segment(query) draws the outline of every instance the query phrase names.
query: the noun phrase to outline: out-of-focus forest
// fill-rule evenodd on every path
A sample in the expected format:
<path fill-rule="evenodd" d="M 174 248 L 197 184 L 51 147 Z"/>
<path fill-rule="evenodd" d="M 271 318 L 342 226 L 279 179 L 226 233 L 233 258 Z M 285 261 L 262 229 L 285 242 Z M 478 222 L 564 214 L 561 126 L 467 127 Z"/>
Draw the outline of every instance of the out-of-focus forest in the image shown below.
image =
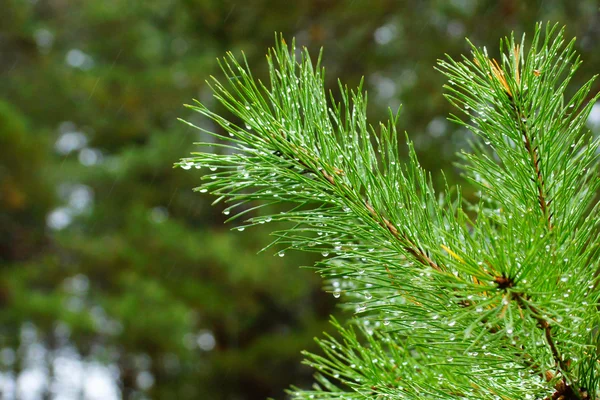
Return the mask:
<path fill-rule="evenodd" d="M 387 108 L 402 105 L 401 128 L 409 131 L 425 166 L 436 175 L 443 168 L 450 183 L 458 181 L 455 153 L 467 145 L 468 133 L 449 124 L 445 118 L 450 109 L 442 94 L 443 77 L 432 68 L 440 57 L 468 52 L 465 36 L 496 55 L 499 36 L 532 32 L 535 21 L 554 21 L 567 25 L 568 37 L 576 36 L 584 62 L 578 82 L 600 71 L 600 17 L 597 1 L 439 0 L 435 1 L 233 0 L 1 0 L 0 5 L 0 392 L 2 399 L 243 399 L 284 398 L 288 385 L 310 386 L 311 370 L 301 365 L 301 349 L 314 349 L 313 337 L 329 330 L 328 317 L 332 313 L 344 316 L 311 270 L 298 268 L 316 261 L 306 255 L 290 253 L 278 258 L 274 249 L 255 254 L 271 242 L 265 228 L 231 232 L 221 204 L 211 207 L 212 198 L 193 193 L 203 173 L 171 168 L 174 162 L 194 151 L 193 142 L 207 138 L 175 119 L 179 116 L 205 128 L 214 128 L 182 106 L 196 98 L 208 105 L 214 104 L 205 80 L 219 72 L 216 59 L 228 51 L 245 54 L 257 77 L 265 77 L 265 53 L 278 32 L 317 53 L 322 46 L 329 87 L 336 88 L 338 77 L 352 88 L 364 74 L 373 122 L 386 117 Z M 589 127 L 598 128 L 600 109 L 595 106 Z"/>

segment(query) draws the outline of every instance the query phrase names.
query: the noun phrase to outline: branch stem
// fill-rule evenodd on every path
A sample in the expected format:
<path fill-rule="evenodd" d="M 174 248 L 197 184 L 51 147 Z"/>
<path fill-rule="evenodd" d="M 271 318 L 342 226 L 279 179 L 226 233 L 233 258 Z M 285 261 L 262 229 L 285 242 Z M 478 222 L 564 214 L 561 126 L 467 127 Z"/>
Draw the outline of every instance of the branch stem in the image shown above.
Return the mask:
<path fill-rule="evenodd" d="M 551 201 L 547 200 L 547 195 L 544 178 L 540 166 L 540 162 L 539 147 L 532 145 L 535 139 L 528 133 L 526 123 L 527 119 L 521 111 L 519 110 L 514 98 L 511 96 L 513 106 L 517 113 L 517 117 L 520 130 L 524 143 L 526 149 L 535 172 L 535 177 L 533 180 L 535 181 L 538 193 L 538 202 L 542 212 L 547 221 L 547 226 L 550 231 L 553 227 L 551 220 L 552 215 L 549 210 L 549 205 Z"/>

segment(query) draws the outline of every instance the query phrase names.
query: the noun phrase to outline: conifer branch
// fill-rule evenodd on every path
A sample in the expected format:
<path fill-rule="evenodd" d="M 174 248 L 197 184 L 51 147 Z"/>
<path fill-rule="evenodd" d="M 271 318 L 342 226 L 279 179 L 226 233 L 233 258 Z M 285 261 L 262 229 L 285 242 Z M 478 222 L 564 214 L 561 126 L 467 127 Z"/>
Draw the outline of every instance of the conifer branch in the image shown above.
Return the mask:
<path fill-rule="evenodd" d="M 424 265 L 429 266 L 437 271 L 442 271 L 442 268 L 437 264 L 420 248 L 412 241 L 406 232 L 400 232 L 394 224 L 384 217 L 371 206 L 366 199 L 364 205 L 366 209 L 375 221 L 381 226 L 389 231 L 395 239 L 399 240 L 402 244 L 406 253 L 410 254 L 415 260 Z M 343 175 L 344 171 L 338 168 L 331 166 L 317 170 L 298 158 L 297 161 L 304 169 L 303 173 L 311 173 L 317 176 L 322 176 L 332 187 L 340 186 L 338 193 L 344 193 L 344 197 L 352 202 L 356 201 L 348 194 L 357 192 L 343 183 L 338 183 L 338 180 L 333 176 L 338 175 Z M 291 144 L 291 147 L 294 151 L 294 155 L 305 151 Z M 315 157 L 313 165 L 326 165 L 320 160 Z M 285 155 L 289 159 L 293 159 L 293 156 Z M 334 174 L 327 173 L 327 170 L 333 171 Z M 285 134 L 282 133 L 282 137 L 285 138 Z"/>
<path fill-rule="evenodd" d="M 279 214 L 253 216 L 240 228 L 277 220 L 290 223 L 292 227 L 275 232 L 277 245 L 324 255 L 316 267 L 326 280 L 326 289 L 355 311 L 356 330 L 334 323 L 342 338 L 318 340 L 324 355 L 306 354 L 307 362 L 317 370 L 315 390 L 293 390 L 292 397 L 316 399 L 382 397 L 417 399 L 494 399 L 501 398 L 594 399 L 598 398 L 600 331 L 598 272 L 600 209 L 596 199 L 599 144 L 581 133 L 596 97 L 585 104 L 592 80 L 588 81 L 569 101 L 563 96 L 578 64 L 572 41 L 564 46 L 563 31 L 538 25 L 530 47 L 512 37 L 502 41 L 500 62 L 488 56 L 487 50 L 473 46 L 473 59 L 440 61 L 440 69 L 449 79 L 447 99 L 466 113 L 467 121 L 451 116 L 476 134 L 472 152 L 463 154 L 466 178 L 481 191 L 474 218 L 462 210 L 463 199 L 446 188 L 441 196 L 433 190 L 430 178 L 420 166 L 410 141 L 407 161 L 399 159 L 396 113 L 377 131 L 366 122 L 366 94 L 340 87 L 340 103 L 325 95 L 320 59 L 314 67 L 306 50 L 297 61 L 295 48 L 280 40 L 269 55 L 270 87 L 253 79 L 248 66 L 229 55 L 221 63 L 228 85 L 212 80 L 215 97 L 234 117 L 226 119 L 200 104 L 189 107 L 212 120 L 226 135 L 203 131 L 220 139 L 218 143 L 201 143 L 218 151 L 197 153 L 178 164 L 184 168 L 209 167 L 199 191 L 212 193 L 229 204 L 225 213 L 258 200 L 261 204 L 240 211 L 232 220 L 267 204 L 288 203 L 292 208 Z"/>

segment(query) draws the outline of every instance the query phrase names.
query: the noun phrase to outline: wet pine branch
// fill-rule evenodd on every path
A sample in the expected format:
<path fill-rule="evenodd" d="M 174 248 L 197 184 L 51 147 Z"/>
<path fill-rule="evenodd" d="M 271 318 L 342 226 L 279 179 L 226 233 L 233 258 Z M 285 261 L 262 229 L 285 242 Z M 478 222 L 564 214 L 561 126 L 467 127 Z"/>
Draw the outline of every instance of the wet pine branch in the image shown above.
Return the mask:
<path fill-rule="evenodd" d="M 208 169 L 199 192 L 210 192 L 229 204 L 224 212 L 234 219 L 250 217 L 237 230 L 274 221 L 286 222 L 288 227 L 274 233 L 281 257 L 289 249 L 322 253 L 323 259 L 316 266 L 326 280 L 326 289 L 356 313 L 352 328 L 334 322 L 340 337 L 320 340 L 323 355 L 307 354 L 307 363 L 317 370 L 315 390 L 291 390 L 293 398 L 385 398 L 432 399 L 597 398 L 599 329 L 597 275 L 598 267 L 598 142 L 585 133 L 585 123 L 596 97 L 585 103 L 592 79 L 567 100 L 564 93 L 579 63 L 571 42 L 564 44 L 564 31 L 539 25 L 530 44 L 510 37 L 502 41 L 500 63 L 473 45 L 471 59 L 440 61 L 439 68 L 449 79 L 447 98 L 466 114 L 467 119 L 450 118 L 475 132 L 472 151 L 463 153 L 465 178 L 481 191 L 473 216 L 464 211 L 460 190 L 447 188 L 440 194 L 435 192 L 429 176 L 420 166 L 409 140 L 407 160 L 399 156 L 398 114 L 390 113 L 390 120 L 374 129 L 366 120 L 367 99 L 360 87 L 353 92 L 340 85 L 339 103 L 325 92 L 320 59 L 313 63 L 306 50 L 299 53 L 280 39 L 268 57 L 270 79 L 267 85 L 253 78 L 247 65 L 229 54 L 221 63 L 226 83 L 214 78 L 210 82 L 216 100 L 231 114 L 225 118 L 199 103 L 188 107 L 210 119 L 224 135 L 203 129 L 204 134 L 218 137 L 199 145 L 214 148 L 181 160 L 180 167 Z M 289 210 L 261 216 L 261 207 L 287 203 Z"/>

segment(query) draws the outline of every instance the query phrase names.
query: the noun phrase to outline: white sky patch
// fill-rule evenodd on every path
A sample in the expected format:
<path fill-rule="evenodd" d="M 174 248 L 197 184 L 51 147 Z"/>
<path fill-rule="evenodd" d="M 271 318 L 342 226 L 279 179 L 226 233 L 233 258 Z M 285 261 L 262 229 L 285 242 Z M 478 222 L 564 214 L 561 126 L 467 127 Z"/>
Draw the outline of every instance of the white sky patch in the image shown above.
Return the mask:
<path fill-rule="evenodd" d="M 65 206 L 57 207 L 48 214 L 46 218 L 46 223 L 49 228 L 53 230 L 60 230 L 64 229 L 70 225 L 74 217 L 82 214 L 88 211 L 92 208 L 94 200 L 94 193 L 91 187 L 81 184 L 64 184 L 60 184 L 57 191 L 59 196 L 66 204 Z"/>
<path fill-rule="evenodd" d="M 62 353 L 59 349 L 59 354 L 53 361 L 54 376 L 51 383 L 46 368 L 26 368 L 16 379 L 11 373 L 0 373 L 0 397 L 4 400 L 42 400 L 45 393 L 50 393 L 53 400 L 120 400 L 121 396 L 117 385 L 118 377 L 117 368 L 94 362 L 84 362 L 80 360 L 79 356 L 76 352 L 67 350 Z M 154 382 L 153 376 L 144 376 L 144 382 L 149 388 Z"/>
<path fill-rule="evenodd" d="M 92 57 L 87 54 L 79 49 L 75 48 L 68 51 L 65 57 L 65 63 L 71 67 L 80 69 L 85 70 L 90 69 L 94 64 Z"/>
<path fill-rule="evenodd" d="M 370 82 L 375 88 L 377 97 L 384 100 L 390 99 L 396 95 L 397 89 L 395 82 L 390 78 L 386 76 L 379 74 L 372 74 L 369 78 Z"/>
<path fill-rule="evenodd" d="M 87 400 L 116 400 L 120 399 L 120 394 L 118 389 L 115 384 L 116 378 L 110 368 L 97 363 L 90 363 L 85 369 L 85 374 L 86 376 L 83 387 L 84 397 Z"/>
<path fill-rule="evenodd" d="M 151 388 L 153 386 L 154 382 L 154 378 L 152 374 L 148 371 L 142 371 L 137 375 L 136 379 L 136 383 L 139 388 L 143 390 L 147 390 Z"/>
<path fill-rule="evenodd" d="M 46 222 L 48 227 L 53 230 L 61 230 L 67 227 L 72 221 L 72 216 L 69 208 L 65 207 L 60 207 L 55 209 L 47 215 Z"/>
<path fill-rule="evenodd" d="M 87 137 L 81 132 L 74 131 L 61 134 L 55 144 L 55 149 L 59 154 L 64 155 L 68 154 L 73 151 L 78 150 L 84 147 L 87 143 Z"/>
<path fill-rule="evenodd" d="M 216 340 L 214 336 L 211 331 L 206 330 L 202 330 L 197 337 L 197 343 L 199 348 L 205 351 L 208 351 L 213 350 L 216 344 Z"/>
<path fill-rule="evenodd" d="M 97 149 L 89 148 L 84 148 L 79 152 L 78 159 L 81 164 L 85 166 L 92 166 L 101 163 L 103 159 L 103 155 L 101 151 Z"/>
<path fill-rule="evenodd" d="M 397 27 L 394 23 L 390 23 L 380 27 L 375 30 L 374 35 L 375 42 L 380 45 L 384 45 L 392 41 L 396 37 L 397 33 Z"/>
<path fill-rule="evenodd" d="M 430 122 L 427 126 L 427 131 L 429 135 L 435 138 L 438 138 L 442 136 L 446 133 L 447 125 L 448 125 L 446 119 L 442 117 L 437 117 L 430 121 Z"/>
<path fill-rule="evenodd" d="M 17 380 L 17 398 L 21 400 L 41 400 L 44 392 L 48 384 L 47 372 L 40 368 L 32 368 L 22 371 Z"/>
<path fill-rule="evenodd" d="M 590 128 L 596 130 L 600 128 L 600 101 L 598 102 L 597 102 L 593 105 L 588 118 L 587 123 Z"/>
<path fill-rule="evenodd" d="M 16 383 L 13 377 L 9 374 L 0 374 L 0 394 L 2 399 L 12 399 L 16 398 Z"/>
<path fill-rule="evenodd" d="M 88 209 L 92 205 L 93 201 L 94 194 L 92 190 L 88 185 L 78 184 L 74 185 L 68 199 L 68 205 L 72 208 L 75 213 L 80 213 Z"/>
<path fill-rule="evenodd" d="M 54 42 L 54 37 L 53 33 L 46 29 L 42 28 L 38 29 L 34 32 L 34 38 L 38 47 L 42 53 L 46 54 L 51 48 Z"/>

